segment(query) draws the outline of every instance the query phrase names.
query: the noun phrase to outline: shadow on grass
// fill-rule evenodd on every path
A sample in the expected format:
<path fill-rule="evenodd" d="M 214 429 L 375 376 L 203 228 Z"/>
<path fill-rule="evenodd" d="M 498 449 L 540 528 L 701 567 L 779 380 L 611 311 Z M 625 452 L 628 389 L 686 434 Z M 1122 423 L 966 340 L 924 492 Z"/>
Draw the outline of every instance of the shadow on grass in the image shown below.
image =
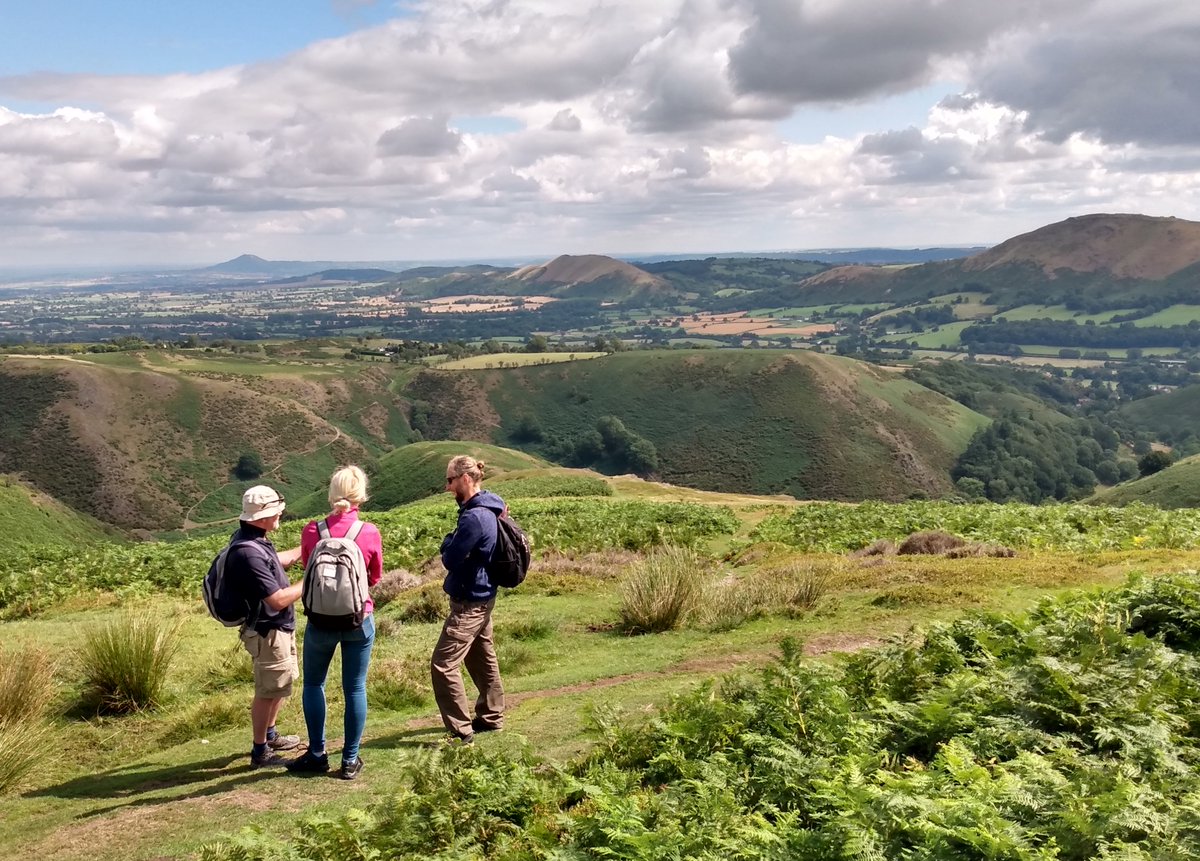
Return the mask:
<path fill-rule="evenodd" d="M 25 793 L 25 797 L 49 797 L 65 799 L 118 799 L 124 802 L 80 813 L 80 818 L 103 815 L 122 808 L 163 804 L 225 793 L 233 789 L 288 775 L 282 767 L 252 769 L 247 754 L 234 754 L 196 762 L 162 766 L 143 762 L 125 765 L 99 772 L 80 776 L 58 784 Z M 193 790 L 179 793 L 163 792 L 193 786 Z M 233 769 L 229 767 L 240 760 L 243 766 Z"/>
<path fill-rule="evenodd" d="M 400 749 L 416 749 L 436 747 L 446 743 L 446 730 L 440 726 L 431 726 L 401 731 L 371 738 L 369 742 L 364 743 L 364 748 Z"/>

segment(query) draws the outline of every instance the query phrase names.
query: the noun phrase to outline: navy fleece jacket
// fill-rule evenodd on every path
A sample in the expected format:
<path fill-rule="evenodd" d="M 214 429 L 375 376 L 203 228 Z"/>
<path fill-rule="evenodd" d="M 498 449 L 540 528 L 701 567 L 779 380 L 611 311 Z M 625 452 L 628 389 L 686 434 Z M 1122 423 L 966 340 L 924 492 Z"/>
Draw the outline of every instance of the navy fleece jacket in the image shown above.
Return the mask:
<path fill-rule="evenodd" d="M 489 582 L 484 566 L 491 556 L 496 544 L 497 518 L 507 506 L 499 496 L 489 491 L 482 490 L 460 505 L 456 529 L 444 538 L 441 548 L 441 560 L 447 572 L 443 585 L 444 590 L 452 599 L 462 601 L 487 601 L 495 597 L 498 588 Z"/>

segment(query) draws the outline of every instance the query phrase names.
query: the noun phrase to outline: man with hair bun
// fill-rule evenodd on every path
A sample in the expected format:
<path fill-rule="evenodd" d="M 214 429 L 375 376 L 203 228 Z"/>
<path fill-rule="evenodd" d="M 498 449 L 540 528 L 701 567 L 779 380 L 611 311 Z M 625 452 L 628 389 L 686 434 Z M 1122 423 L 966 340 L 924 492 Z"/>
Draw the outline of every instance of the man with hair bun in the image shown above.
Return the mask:
<path fill-rule="evenodd" d="M 466 745 L 473 742 L 475 733 L 501 730 L 504 718 L 504 694 L 493 638 L 492 612 L 498 588 L 490 582 L 485 567 L 495 547 L 497 538 L 497 518 L 507 509 L 504 501 L 497 495 L 480 487 L 484 474 L 484 463 L 464 454 L 450 459 L 446 473 L 446 490 L 454 494 L 458 507 L 457 527 L 443 539 L 440 558 L 447 572 L 442 586 L 449 598 L 450 612 L 431 657 L 432 686 L 442 719 L 451 738 Z M 478 690 L 472 719 L 459 666 L 464 666 Z"/>

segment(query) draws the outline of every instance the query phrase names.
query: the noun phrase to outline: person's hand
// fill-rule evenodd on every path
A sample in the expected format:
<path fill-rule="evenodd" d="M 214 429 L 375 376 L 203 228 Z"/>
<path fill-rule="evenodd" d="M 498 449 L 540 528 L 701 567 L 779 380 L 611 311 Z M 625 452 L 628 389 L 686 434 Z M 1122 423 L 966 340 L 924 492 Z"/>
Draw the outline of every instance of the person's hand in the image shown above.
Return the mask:
<path fill-rule="evenodd" d="M 295 547 L 278 553 L 279 559 L 282 567 L 286 569 L 300 560 L 302 553 L 300 546 Z"/>

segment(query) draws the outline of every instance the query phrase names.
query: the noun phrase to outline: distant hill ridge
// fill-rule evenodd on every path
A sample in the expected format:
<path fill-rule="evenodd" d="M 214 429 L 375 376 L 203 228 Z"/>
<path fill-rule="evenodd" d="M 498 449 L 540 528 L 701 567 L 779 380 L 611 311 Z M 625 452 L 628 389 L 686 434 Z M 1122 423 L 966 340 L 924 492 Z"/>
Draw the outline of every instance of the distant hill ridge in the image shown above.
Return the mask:
<path fill-rule="evenodd" d="M 603 278 L 621 278 L 635 284 L 656 287 L 667 287 L 663 280 L 631 264 L 604 255 L 560 255 L 547 263 L 520 267 L 508 277 L 528 282 L 566 284 L 590 283 Z"/>
<path fill-rule="evenodd" d="M 991 249 L 966 259 L 960 263 L 964 271 L 982 271 L 1013 263 L 1032 263 L 1050 276 L 1063 269 L 1086 273 L 1105 272 L 1120 278 L 1159 280 L 1200 261 L 1200 223 L 1176 218 L 1126 214 L 1095 214 L 1070 218 L 1012 238 Z"/>

